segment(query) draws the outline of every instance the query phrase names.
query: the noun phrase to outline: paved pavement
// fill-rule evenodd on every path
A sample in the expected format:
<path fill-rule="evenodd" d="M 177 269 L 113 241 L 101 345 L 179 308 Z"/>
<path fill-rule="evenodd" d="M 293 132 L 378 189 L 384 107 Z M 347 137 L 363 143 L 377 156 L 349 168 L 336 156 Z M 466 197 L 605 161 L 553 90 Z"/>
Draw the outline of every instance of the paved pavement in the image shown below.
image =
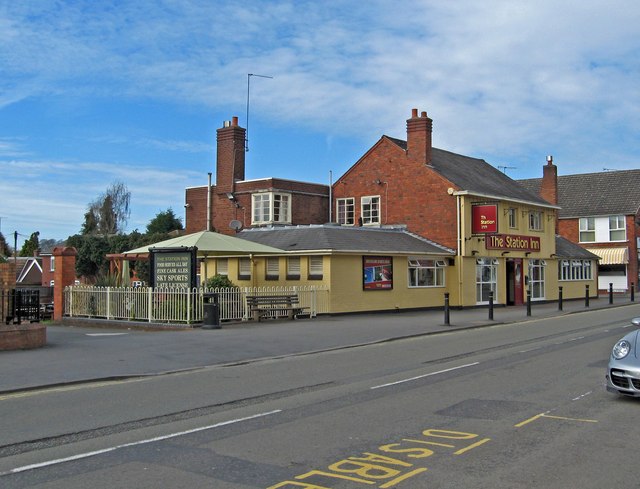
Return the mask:
<path fill-rule="evenodd" d="M 453 330 L 519 322 L 612 307 L 628 307 L 630 318 L 640 316 L 640 301 L 631 302 L 629 297 L 615 296 L 611 305 L 608 296 L 590 300 L 590 307 L 586 309 L 584 299 L 563 302 L 563 311 L 558 311 L 558 303 L 532 304 L 531 316 L 526 315 L 526 306 L 496 307 L 491 321 L 486 308 L 451 309 L 448 326 L 442 310 L 333 316 L 294 320 L 268 320 L 258 323 L 251 322 L 223 324 L 221 329 L 190 329 L 178 331 L 152 331 L 136 329 L 76 326 L 49 324 L 47 330 L 47 347 L 35 350 L 0 352 L 0 394 L 10 392 L 80 382 L 159 374 L 216 365 L 227 365 L 260 359 L 278 357 L 386 341 L 398 338 L 443 333 Z"/>

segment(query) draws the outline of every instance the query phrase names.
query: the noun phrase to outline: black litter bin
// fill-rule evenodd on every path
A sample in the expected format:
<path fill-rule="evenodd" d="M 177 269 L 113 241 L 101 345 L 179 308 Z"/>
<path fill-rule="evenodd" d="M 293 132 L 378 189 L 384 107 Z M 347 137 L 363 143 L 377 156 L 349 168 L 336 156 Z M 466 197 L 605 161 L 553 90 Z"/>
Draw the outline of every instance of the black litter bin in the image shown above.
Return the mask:
<path fill-rule="evenodd" d="M 218 293 L 203 293 L 203 329 L 220 329 L 220 321 L 219 308 Z"/>

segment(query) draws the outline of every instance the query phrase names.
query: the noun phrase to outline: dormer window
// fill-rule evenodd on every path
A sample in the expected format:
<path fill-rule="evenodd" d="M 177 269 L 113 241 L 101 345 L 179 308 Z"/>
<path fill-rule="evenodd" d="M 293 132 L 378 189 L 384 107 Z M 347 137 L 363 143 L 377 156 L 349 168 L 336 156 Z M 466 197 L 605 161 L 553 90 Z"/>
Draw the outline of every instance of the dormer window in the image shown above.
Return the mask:
<path fill-rule="evenodd" d="M 256 225 L 265 224 L 272 224 L 276 223 L 283 224 L 287 224 L 291 223 L 291 198 L 290 194 L 267 192 L 262 193 L 257 193 L 252 195 L 252 224 Z"/>

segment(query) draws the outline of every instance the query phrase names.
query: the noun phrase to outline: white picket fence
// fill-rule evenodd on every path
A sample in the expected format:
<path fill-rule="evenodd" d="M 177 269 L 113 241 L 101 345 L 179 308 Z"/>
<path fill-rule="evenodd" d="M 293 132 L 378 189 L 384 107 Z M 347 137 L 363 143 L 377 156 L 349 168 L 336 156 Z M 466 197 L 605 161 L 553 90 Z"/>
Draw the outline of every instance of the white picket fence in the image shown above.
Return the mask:
<path fill-rule="evenodd" d="M 297 294 L 301 306 L 306 308 L 304 314 L 314 318 L 317 314 L 329 313 L 329 289 L 325 286 L 223 288 L 210 289 L 202 288 L 186 289 L 182 288 L 112 287 L 70 286 L 64 289 L 64 298 L 65 302 L 64 315 L 70 317 L 82 317 L 162 323 L 177 323 L 190 324 L 202 322 L 204 306 L 205 294 L 217 293 L 221 321 L 246 320 L 251 319 L 251 314 L 247 307 L 246 295 L 260 295 Z"/>

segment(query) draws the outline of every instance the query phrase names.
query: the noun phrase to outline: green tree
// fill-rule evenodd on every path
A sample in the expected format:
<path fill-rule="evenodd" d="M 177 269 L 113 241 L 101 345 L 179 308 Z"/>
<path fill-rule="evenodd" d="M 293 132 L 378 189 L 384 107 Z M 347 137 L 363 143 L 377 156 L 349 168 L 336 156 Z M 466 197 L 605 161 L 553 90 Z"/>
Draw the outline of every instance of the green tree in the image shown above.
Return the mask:
<path fill-rule="evenodd" d="M 171 208 L 169 208 L 165 211 L 159 212 L 148 224 L 146 230 L 146 234 L 167 233 L 177 230 L 183 230 L 182 220 L 176 216 Z"/>
<path fill-rule="evenodd" d="M 11 251 L 5 238 L 1 232 L 0 233 L 0 257 L 2 256 L 7 257 L 11 255 Z"/>
<path fill-rule="evenodd" d="M 23 246 L 20 251 L 19 256 L 24 257 L 29 257 L 35 255 L 39 248 L 39 234 L 41 233 L 37 232 L 32 233 L 29 239 L 24 242 Z"/>
<path fill-rule="evenodd" d="M 123 233 L 130 216 L 130 202 L 131 194 L 124 183 L 116 181 L 109 186 L 106 191 L 95 200 L 89 204 L 87 212 L 85 213 L 84 220 L 81 231 L 81 235 L 99 235 L 106 236 Z"/>

